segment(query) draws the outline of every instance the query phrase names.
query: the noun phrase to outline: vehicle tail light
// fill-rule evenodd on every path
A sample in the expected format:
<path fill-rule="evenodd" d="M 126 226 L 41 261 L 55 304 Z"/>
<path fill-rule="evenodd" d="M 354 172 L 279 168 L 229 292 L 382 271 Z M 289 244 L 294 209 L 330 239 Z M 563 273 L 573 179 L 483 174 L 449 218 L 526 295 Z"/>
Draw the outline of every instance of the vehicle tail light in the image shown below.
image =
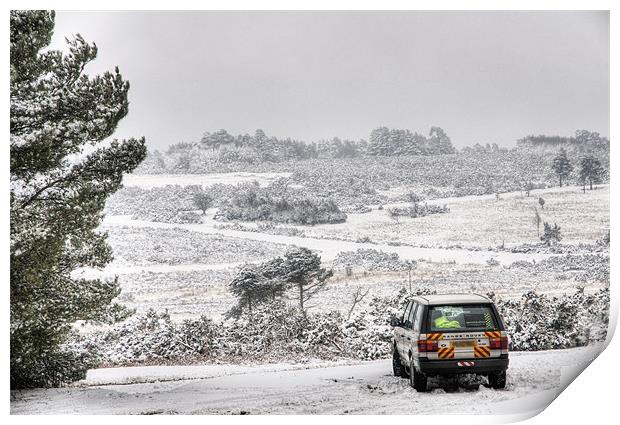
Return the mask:
<path fill-rule="evenodd" d="M 421 352 L 434 352 L 438 351 L 438 341 L 434 340 L 418 340 L 417 345 L 418 343 L 418 351 Z"/>
<path fill-rule="evenodd" d="M 491 349 L 495 349 L 508 350 L 508 337 L 504 336 L 502 336 L 498 338 L 490 338 L 489 341 L 489 345 Z"/>

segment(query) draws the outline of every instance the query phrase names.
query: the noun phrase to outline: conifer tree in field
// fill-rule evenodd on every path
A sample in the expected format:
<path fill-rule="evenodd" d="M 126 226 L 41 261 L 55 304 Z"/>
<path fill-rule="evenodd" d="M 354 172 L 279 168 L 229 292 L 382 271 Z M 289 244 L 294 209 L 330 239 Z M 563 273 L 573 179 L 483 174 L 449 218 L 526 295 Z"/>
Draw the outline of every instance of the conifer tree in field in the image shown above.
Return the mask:
<path fill-rule="evenodd" d="M 270 298 L 273 302 L 278 297 L 282 296 L 286 289 L 286 283 L 284 280 L 284 261 L 280 256 L 265 262 L 260 265 L 261 274 L 264 280 L 262 285 L 263 287 L 263 297 Z"/>
<path fill-rule="evenodd" d="M 90 361 L 88 355 L 71 351 L 66 345 L 74 322 L 81 320 L 110 322 L 126 316 L 127 310 L 113 301 L 120 293 L 118 282 L 74 277 L 70 273 L 80 267 L 103 267 L 113 258 L 104 234 L 97 232 L 106 198 L 120 187 L 123 174 L 132 171 L 145 156 L 144 140 L 111 141 L 107 146 L 96 146 L 113 133 L 118 123 L 128 112 L 128 82 L 123 80 L 118 70 L 93 77 L 83 74 L 84 67 L 97 56 L 97 46 L 88 43 L 79 35 L 68 41 L 69 51 L 44 50 L 50 43 L 54 27 L 54 11 L 11 11 L 10 18 L 10 382 L 12 388 L 51 386 L 83 378 Z"/>
<path fill-rule="evenodd" d="M 229 285 L 230 290 L 238 299 L 240 305 L 245 305 L 248 309 L 248 310 L 251 315 L 253 307 L 261 296 L 262 289 L 261 286 L 261 282 L 262 278 L 259 271 L 255 265 L 248 264 L 242 267 L 237 273 Z"/>
<path fill-rule="evenodd" d="M 316 254 L 306 248 L 300 247 L 296 247 L 291 249 L 285 254 L 283 266 L 285 281 L 296 288 L 298 293 L 298 298 L 300 311 L 305 314 L 307 306 L 306 302 L 314 296 L 324 287 L 328 279 L 333 275 L 333 271 L 321 267 L 321 258 Z"/>
<path fill-rule="evenodd" d="M 544 229 L 543 234 L 540 238 L 545 244 L 549 246 L 556 243 L 560 242 L 562 239 L 561 233 L 561 229 L 556 223 L 552 226 L 548 223 L 544 221 Z"/>
<path fill-rule="evenodd" d="M 591 191 L 593 188 L 593 183 L 597 183 L 600 182 L 602 176 L 603 170 L 600 160 L 593 156 L 587 156 L 581 160 L 580 179 L 584 186 L 588 183 Z"/>
<path fill-rule="evenodd" d="M 540 197 L 539 197 L 538 201 L 541 208 L 542 209 L 544 209 L 545 202 L 544 198 Z"/>
<path fill-rule="evenodd" d="M 562 187 L 563 181 L 569 176 L 573 169 L 572 165 L 567 157 L 567 154 L 564 148 L 561 148 L 558 155 L 553 160 L 552 168 L 559 178 L 560 187 Z"/>

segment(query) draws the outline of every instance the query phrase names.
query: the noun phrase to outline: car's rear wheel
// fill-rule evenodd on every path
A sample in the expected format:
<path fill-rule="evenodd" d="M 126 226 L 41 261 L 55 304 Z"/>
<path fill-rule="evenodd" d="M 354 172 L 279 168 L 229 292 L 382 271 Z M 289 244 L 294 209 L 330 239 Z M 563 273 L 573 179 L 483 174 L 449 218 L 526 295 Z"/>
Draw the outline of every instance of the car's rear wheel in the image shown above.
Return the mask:
<path fill-rule="evenodd" d="M 392 358 L 393 370 L 394 376 L 401 377 L 405 377 L 407 376 L 405 368 L 406 367 L 402 364 L 400 356 L 397 349 L 396 344 L 394 344 L 393 353 L 393 360 Z"/>
<path fill-rule="evenodd" d="M 427 392 L 427 376 L 424 374 L 416 370 L 414 364 L 413 359 L 411 359 L 410 364 L 410 385 L 419 392 Z"/>
<path fill-rule="evenodd" d="M 498 372 L 489 374 L 488 378 L 489 384 L 493 389 L 504 389 L 506 386 L 506 371 L 501 371 L 503 372 Z"/>

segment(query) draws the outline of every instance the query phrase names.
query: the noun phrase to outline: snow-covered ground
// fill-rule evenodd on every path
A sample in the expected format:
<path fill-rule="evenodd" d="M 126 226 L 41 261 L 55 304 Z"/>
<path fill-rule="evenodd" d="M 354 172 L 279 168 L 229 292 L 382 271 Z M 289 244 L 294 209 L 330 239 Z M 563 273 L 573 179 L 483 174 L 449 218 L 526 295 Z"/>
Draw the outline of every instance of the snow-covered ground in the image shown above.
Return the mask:
<path fill-rule="evenodd" d="M 381 211 L 374 206 L 371 212 L 360 214 L 350 213 L 345 223 L 323 224 L 312 226 L 289 226 L 302 230 L 310 237 L 326 237 L 336 239 L 356 240 L 363 237 L 379 243 L 398 242 L 418 246 L 441 247 L 457 246 L 483 248 L 494 247 L 504 244 L 508 247 L 525 243 L 540 243 L 539 232 L 543 230 L 543 225 L 538 230 L 534 220 L 535 207 L 543 222 L 556 223 L 562 228 L 563 243 L 595 243 L 596 239 L 601 239 L 609 227 L 609 185 L 598 185 L 595 190 L 583 192 L 578 186 L 558 187 L 534 190 L 529 198 L 519 192 L 502 193 L 498 199 L 493 195 L 467 196 L 430 200 L 429 204 L 447 205 L 450 209 L 449 213 L 413 218 L 402 217 L 398 223 L 392 220 L 386 210 L 393 206 L 402 206 L 407 204 L 396 204 L 384 205 Z M 545 200 L 544 208 L 539 207 L 539 196 Z"/>
<path fill-rule="evenodd" d="M 504 390 L 494 390 L 481 386 L 478 391 L 462 389 L 454 393 L 445 393 L 440 381 L 432 381 L 433 390 L 428 393 L 416 393 L 409 385 L 407 380 L 392 376 L 390 360 L 384 360 L 354 364 L 312 363 L 301 365 L 280 364 L 256 366 L 216 365 L 194 366 L 157 366 L 90 370 L 86 380 L 68 388 L 15 391 L 11 393 L 11 414 L 145 414 L 168 413 L 191 414 L 268 414 L 302 413 L 311 414 L 435 414 L 449 413 L 511 415 L 512 419 L 528 417 L 545 408 L 577 374 L 581 372 L 602 350 L 602 344 L 576 349 L 511 353 L 511 362 L 508 374 L 508 387 Z"/>
<path fill-rule="evenodd" d="M 334 259 L 338 253 L 345 251 L 354 251 L 358 249 L 374 249 L 398 254 L 401 259 L 424 260 L 439 262 L 455 262 L 461 264 L 485 264 L 489 259 L 494 259 L 501 264 L 508 265 L 516 261 L 539 261 L 549 257 L 549 254 L 535 253 L 517 253 L 486 251 L 482 250 L 474 251 L 463 249 L 456 249 L 428 248 L 409 246 L 399 246 L 362 242 L 355 242 L 322 238 L 277 235 L 255 232 L 216 228 L 214 220 L 206 219 L 204 223 L 198 224 L 182 224 L 155 222 L 143 220 L 134 220 L 129 216 L 106 216 L 103 224 L 107 226 L 118 225 L 167 229 L 179 228 L 192 231 L 210 234 L 216 234 L 236 238 L 280 244 L 295 245 L 319 251 L 322 259 L 329 262 Z"/>
<path fill-rule="evenodd" d="M 240 172 L 231 172 L 229 173 L 199 174 L 128 174 L 123 177 L 123 182 L 124 186 L 136 186 L 147 189 L 169 185 L 178 185 L 182 186 L 193 185 L 211 186 L 218 183 L 223 184 L 237 184 L 243 182 L 257 181 L 260 185 L 267 185 L 276 179 L 289 177 L 292 173 L 287 172 L 281 173 L 262 173 Z"/>

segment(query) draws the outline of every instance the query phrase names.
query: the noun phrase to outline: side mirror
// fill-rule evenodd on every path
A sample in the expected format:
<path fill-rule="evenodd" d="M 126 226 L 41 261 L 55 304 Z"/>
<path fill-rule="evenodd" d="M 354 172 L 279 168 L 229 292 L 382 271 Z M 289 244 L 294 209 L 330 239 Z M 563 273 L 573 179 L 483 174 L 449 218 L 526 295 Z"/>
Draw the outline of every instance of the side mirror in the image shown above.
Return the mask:
<path fill-rule="evenodd" d="M 401 319 L 395 316 L 392 316 L 390 319 L 390 325 L 393 327 L 397 327 L 402 325 Z"/>

